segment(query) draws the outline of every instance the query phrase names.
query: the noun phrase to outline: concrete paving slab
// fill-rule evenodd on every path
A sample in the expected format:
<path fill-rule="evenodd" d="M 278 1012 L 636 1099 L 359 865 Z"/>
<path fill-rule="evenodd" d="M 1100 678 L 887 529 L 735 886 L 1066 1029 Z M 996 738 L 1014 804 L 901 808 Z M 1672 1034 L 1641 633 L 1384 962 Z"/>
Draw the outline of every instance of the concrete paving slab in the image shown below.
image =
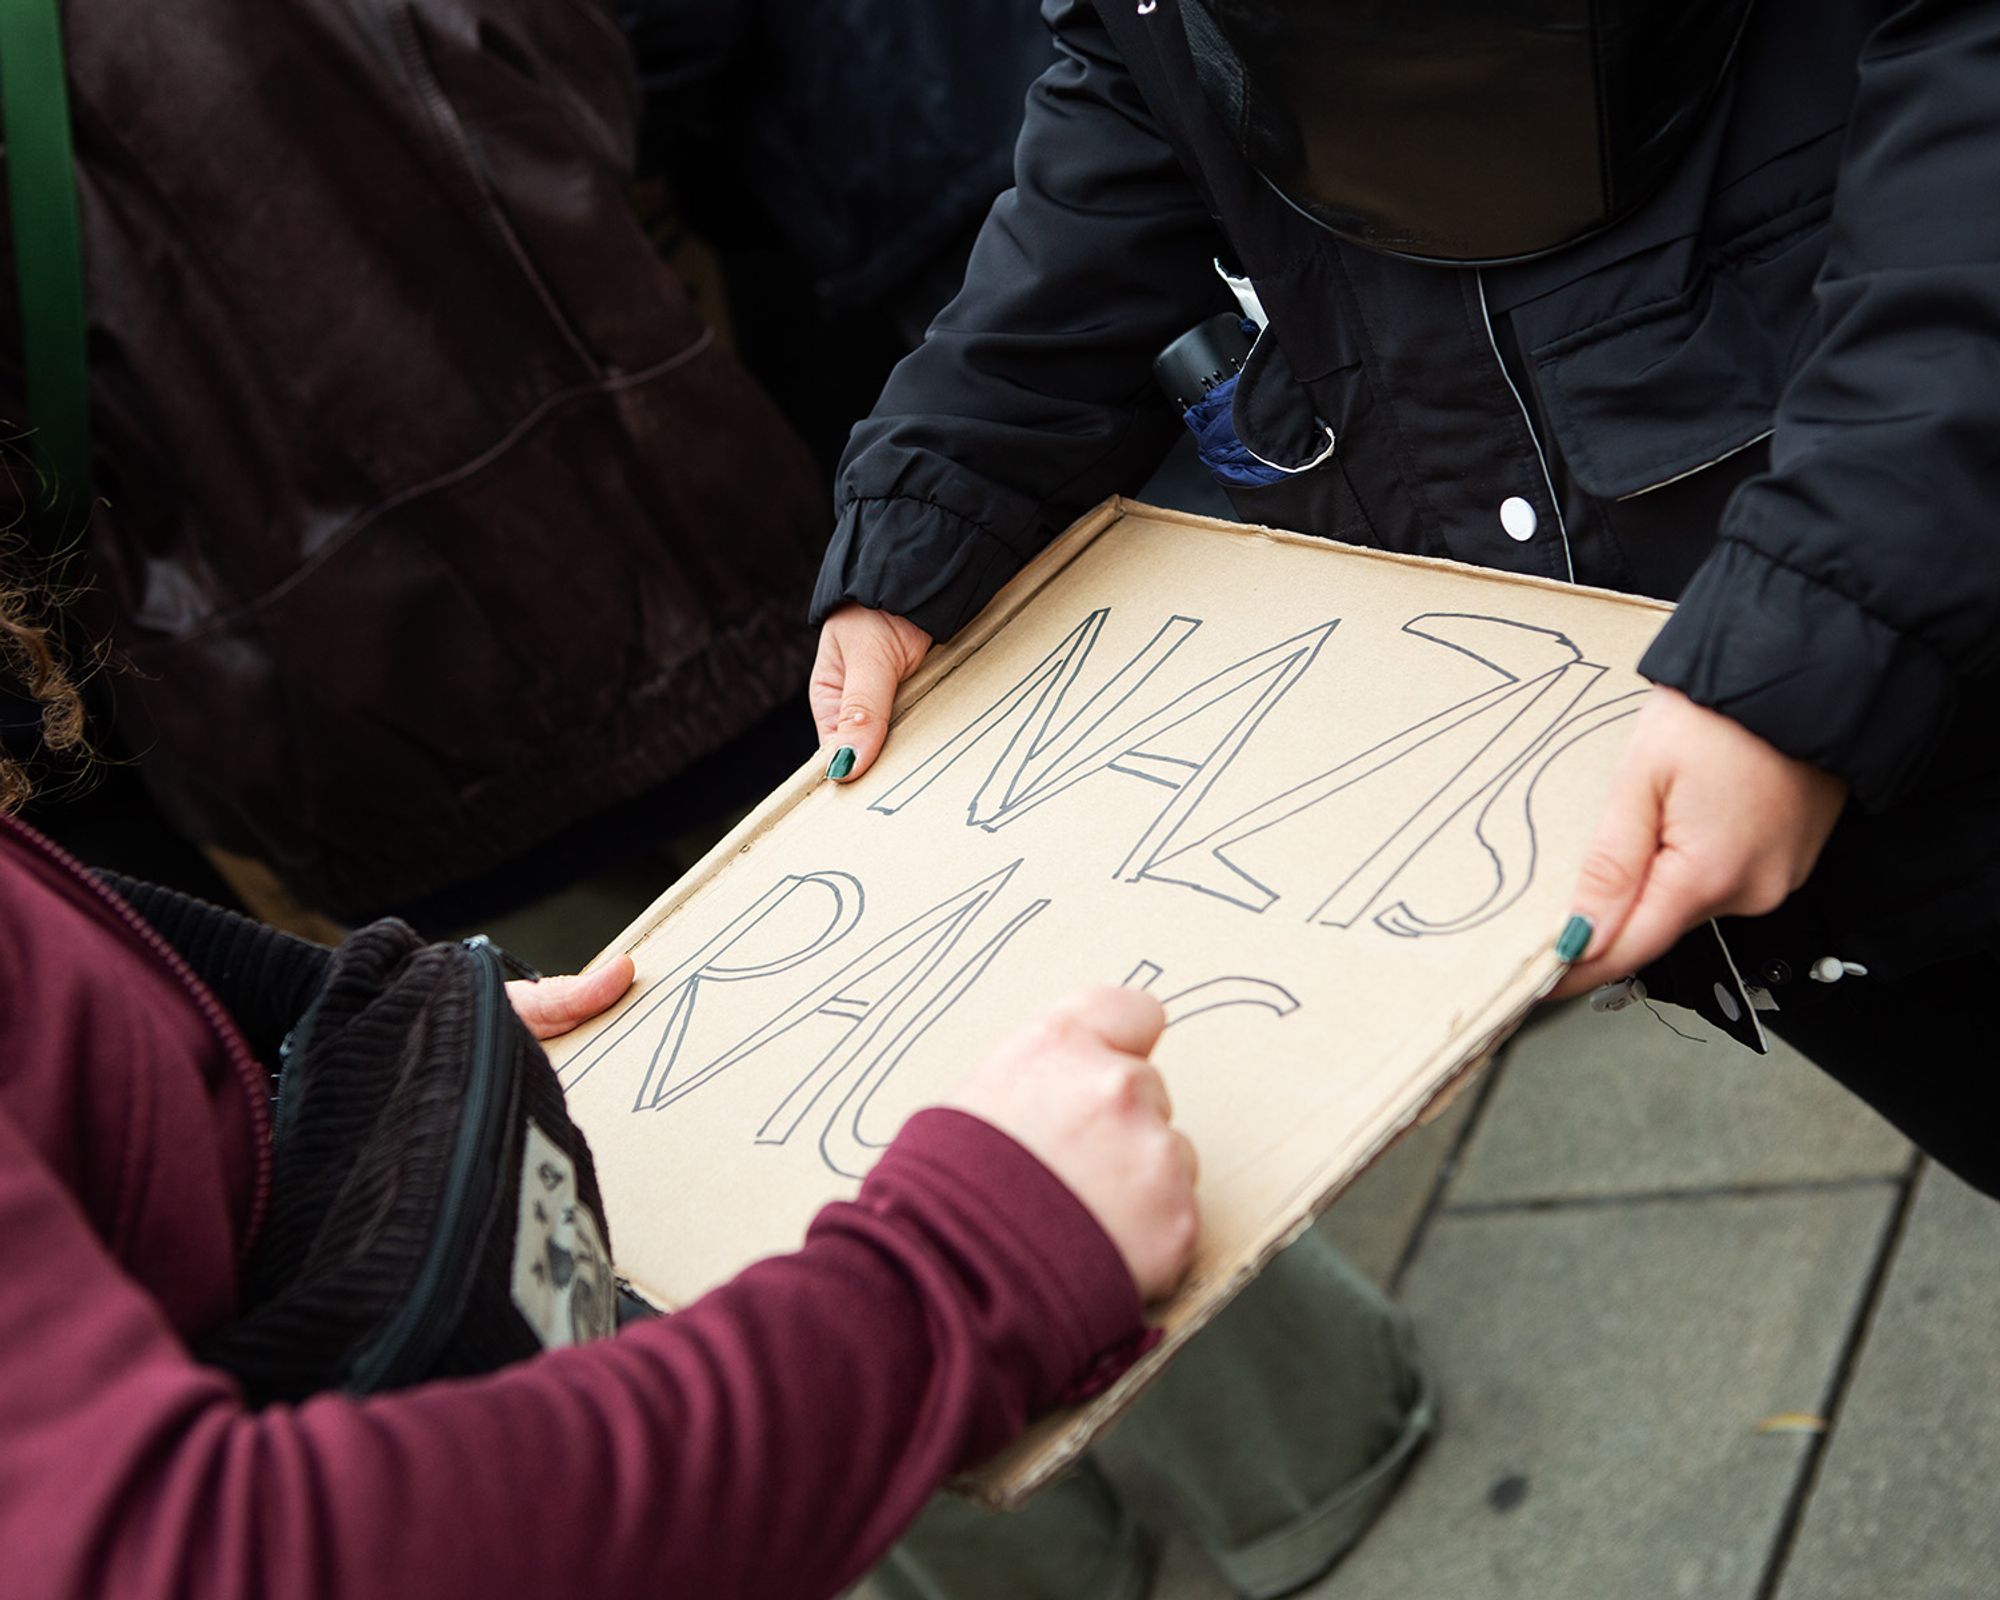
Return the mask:
<path fill-rule="evenodd" d="M 1662 1007 L 1663 1015 L 1699 1042 L 1679 1038 L 1643 1007 L 1604 1015 L 1578 1002 L 1548 1014 L 1518 1036 L 1508 1054 L 1505 1077 L 1496 1089 L 1447 1194 L 1450 1206 L 1651 1193 L 1675 1190 L 1827 1181 L 1901 1174 L 1910 1154 L 1906 1141 L 1855 1097 L 1780 1043 L 1761 1059 L 1713 1031 L 1691 1013 Z"/>
<path fill-rule="evenodd" d="M 1646 1600 L 1649 1596 L 1752 1600 L 1812 1439 L 1754 1432 L 1760 1418 L 1824 1406 L 1898 1191 L 1888 1182 L 1821 1192 L 1643 1201 L 1536 1211 L 1440 1216 L 1403 1287 L 1444 1388 L 1443 1430 L 1394 1506 L 1345 1564 L 1311 1594 L 1347 1600 L 1461 1596 L 1490 1600 Z M 1210 1600 L 1209 1592 L 1161 1590 L 1162 1600 Z"/>
<path fill-rule="evenodd" d="M 1924 1176 L 1849 1389 L 1826 1443 L 1825 1458 L 1780 1587 L 1780 1600 L 1989 1600 L 2000 1591 L 2000 1507 L 1993 1492 L 2000 1459 L 2000 1270 L 2000 1205 L 1933 1167 Z"/>

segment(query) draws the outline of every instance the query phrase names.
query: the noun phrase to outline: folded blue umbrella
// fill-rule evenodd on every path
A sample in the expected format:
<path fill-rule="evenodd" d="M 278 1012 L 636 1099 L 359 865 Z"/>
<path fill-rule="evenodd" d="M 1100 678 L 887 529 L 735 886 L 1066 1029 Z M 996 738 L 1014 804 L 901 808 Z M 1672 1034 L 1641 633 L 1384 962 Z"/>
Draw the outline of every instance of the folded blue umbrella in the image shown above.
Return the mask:
<path fill-rule="evenodd" d="M 1282 481 L 1287 475 L 1283 470 L 1259 459 L 1246 447 L 1236 433 L 1232 413 L 1238 375 L 1234 374 L 1208 391 L 1201 400 L 1184 412 L 1184 419 L 1195 436 L 1200 459 L 1216 479 L 1228 487 L 1260 487 Z"/>

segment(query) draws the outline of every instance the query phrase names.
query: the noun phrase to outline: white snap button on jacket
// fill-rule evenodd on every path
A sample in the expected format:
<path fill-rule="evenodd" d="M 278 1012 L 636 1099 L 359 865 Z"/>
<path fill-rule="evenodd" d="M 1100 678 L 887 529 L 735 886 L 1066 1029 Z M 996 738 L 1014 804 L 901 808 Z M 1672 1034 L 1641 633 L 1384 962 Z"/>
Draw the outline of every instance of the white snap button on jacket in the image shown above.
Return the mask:
<path fill-rule="evenodd" d="M 1499 506 L 1499 515 L 1504 531 L 1517 542 L 1526 542 L 1534 536 L 1538 527 L 1538 515 L 1531 503 L 1520 497 L 1509 497 Z"/>

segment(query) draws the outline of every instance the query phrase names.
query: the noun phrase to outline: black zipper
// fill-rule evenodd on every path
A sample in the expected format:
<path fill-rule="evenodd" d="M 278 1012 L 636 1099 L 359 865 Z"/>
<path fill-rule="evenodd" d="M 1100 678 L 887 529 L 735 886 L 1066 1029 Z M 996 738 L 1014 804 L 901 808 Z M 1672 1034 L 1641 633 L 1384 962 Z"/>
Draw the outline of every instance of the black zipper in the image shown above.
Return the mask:
<path fill-rule="evenodd" d="M 462 945 L 475 965 L 474 1034 L 469 1074 L 443 1202 L 429 1248 L 404 1301 L 392 1319 L 352 1359 L 344 1386 L 352 1393 L 371 1393 L 416 1380 L 430 1369 L 465 1308 L 463 1295 L 448 1293 L 454 1280 L 473 1270 L 473 1258 L 493 1204 L 513 1101 L 518 1053 L 501 1042 L 500 1025 L 506 1002 L 501 955 L 491 942 L 479 937 Z"/>
<path fill-rule="evenodd" d="M 281 1161 L 290 1142 L 297 1119 L 297 1093 L 288 1092 L 294 1081 L 290 1064 L 304 1058 L 310 1048 L 325 999 L 325 982 L 320 988 L 307 1008 L 281 1041 L 278 1050 L 279 1070 L 275 1077 L 271 1101 L 272 1113 L 272 1141 L 274 1152 Z"/>

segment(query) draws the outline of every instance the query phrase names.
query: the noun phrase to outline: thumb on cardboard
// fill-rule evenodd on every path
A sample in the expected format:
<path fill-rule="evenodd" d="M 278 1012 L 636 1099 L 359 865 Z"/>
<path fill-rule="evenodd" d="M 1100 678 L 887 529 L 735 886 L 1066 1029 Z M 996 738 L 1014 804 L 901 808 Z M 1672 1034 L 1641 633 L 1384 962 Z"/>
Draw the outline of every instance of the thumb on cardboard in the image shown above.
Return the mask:
<path fill-rule="evenodd" d="M 850 781 L 868 771 L 885 743 L 898 685 L 919 665 L 931 646 L 930 636 L 910 622 L 881 611 L 849 605 L 831 614 L 823 625 L 810 693 L 823 751 L 829 756 L 826 775 L 834 781 Z"/>

